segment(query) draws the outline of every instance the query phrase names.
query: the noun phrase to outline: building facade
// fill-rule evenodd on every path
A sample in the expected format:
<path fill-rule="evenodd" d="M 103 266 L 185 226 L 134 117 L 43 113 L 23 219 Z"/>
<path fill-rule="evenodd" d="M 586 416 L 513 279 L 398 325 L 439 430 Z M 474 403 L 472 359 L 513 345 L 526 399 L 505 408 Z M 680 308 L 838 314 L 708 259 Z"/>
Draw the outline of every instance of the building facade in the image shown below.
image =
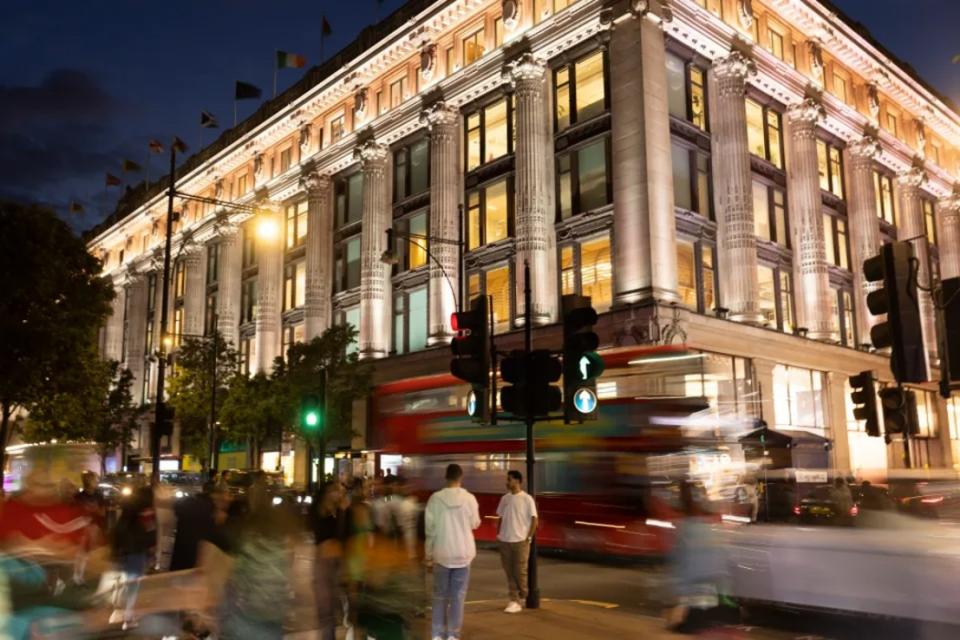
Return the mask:
<path fill-rule="evenodd" d="M 564 294 L 588 294 L 599 312 L 602 347 L 612 354 L 630 344 L 683 343 L 703 356 L 698 393 L 709 400 L 713 411 L 763 419 L 773 428 L 810 431 L 832 440 L 831 464 L 853 471 L 903 466 L 903 444 L 868 437 L 852 414 L 847 377 L 868 368 L 890 382 L 888 358 L 869 349 L 869 328 L 879 320 L 867 311 L 861 264 L 889 240 L 912 238 L 920 261 L 920 282 L 960 274 L 960 115 L 862 31 L 820 0 L 501 0 L 413 0 L 211 146 L 187 161 L 176 180 L 178 191 L 254 207 L 255 213 L 178 200 L 169 317 L 173 341 L 217 328 L 238 348 L 245 372 L 266 371 L 291 343 L 312 339 L 334 322 L 357 326 L 359 356 L 376 360 L 379 383 L 447 373 L 451 316 L 460 297 L 491 296 L 495 330 L 507 344 L 523 325 L 523 264 L 531 265 L 531 315 L 539 335 L 549 335 Z M 166 197 L 161 184 L 106 222 L 89 240 L 120 294 L 104 331 L 103 350 L 135 372 L 138 399 L 148 403 L 155 394 L 153 353 L 158 349 Z M 911 443 L 913 466 L 950 467 L 960 462 L 960 400 L 942 401 L 933 385 L 917 387 L 922 435 Z M 933 306 L 928 295 L 921 300 L 932 378 L 937 376 Z M 414 237 L 398 240 L 396 265 L 382 261 L 390 227 Z M 254 233 L 260 217 L 278 217 L 282 231 L 267 240 Z M 463 237 L 463 269 L 456 243 Z"/>

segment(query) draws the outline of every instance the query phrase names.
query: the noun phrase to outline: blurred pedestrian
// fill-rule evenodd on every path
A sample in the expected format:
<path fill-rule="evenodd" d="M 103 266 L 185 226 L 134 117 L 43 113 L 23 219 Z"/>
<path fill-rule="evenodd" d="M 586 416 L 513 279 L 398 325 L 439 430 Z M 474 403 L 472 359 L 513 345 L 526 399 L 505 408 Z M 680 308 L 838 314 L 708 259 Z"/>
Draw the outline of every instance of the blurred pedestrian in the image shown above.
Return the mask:
<path fill-rule="evenodd" d="M 176 502 L 173 508 L 176 521 L 176 528 L 170 564 L 170 571 L 191 569 L 197 566 L 199 544 L 204 541 L 223 546 L 220 542 L 215 521 L 216 506 L 214 498 L 216 487 L 212 481 L 207 481 L 199 494 L 183 498 Z"/>
<path fill-rule="evenodd" d="M 74 503 L 81 507 L 91 520 L 91 524 L 86 530 L 86 535 L 77 554 L 73 579 L 76 584 L 84 584 L 88 559 L 91 551 L 102 544 L 105 539 L 107 527 L 107 503 L 99 488 L 99 480 L 97 474 L 87 469 L 81 476 L 81 489 L 74 495 Z"/>
<path fill-rule="evenodd" d="M 114 557 L 123 575 L 122 598 L 120 604 L 124 607 L 121 613 L 123 629 L 127 630 L 136 626 L 134 611 L 141 580 L 145 574 L 156 543 L 156 525 L 152 489 L 146 486 L 136 488 L 122 508 L 117 522 L 112 533 L 112 546 Z M 111 621 L 115 621 L 117 612 L 111 617 Z"/>
<path fill-rule="evenodd" d="M 224 640 L 280 640 L 283 636 L 283 623 L 291 602 L 291 576 L 293 572 L 293 547 L 297 530 L 296 523 L 291 520 L 287 510 L 275 508 L 263 478 L 258 476 L 249 490 L 247 511 L 237 522 L 238 526 L 233 551 L 234 562 L 228 579 L 219 613 L 220 631 L 218 637 Z"/>
<path fill-rule="evenodd" d="M 535 500 L 522 489 L 522 474 L 514 469 L 507 472 L 507 493 L 503 495 L 497 508 L 497 514 L 500 518 L 497 538 L 503 568 L 507 578 L 509 602 L 504 611 L 508 613 L 516 613 L 522 611 L 522 605 L 527 595 L 528 564 L 531 542 L 538 525 L 538 516 Z"/>
<path fill-rule="evenodd" d="M 342 498 L 340 485 L 336 482 L 327 482 L 320 487 L 311 505 L 309 519 L 313 532 L 315 547 L 314 586 L 318 620 L 321 640 L 334 640 L 339 617 L 342 611 L 340 582 L 340 568 L 343 555 L 343 541 L 345 522 L 345 513 L 342 507 Z"/>
<path fill-rule="evenodd" d="M 470 566 L 476 555 L 476 546 L 473 531 L 481 525 L 478 503 L 475 497 L 461 486 L 463 474 L 462 468 L 456 464 L 449 464 L 445 473 L 446 487 L 432 494 L 427 504 L 425 515 L 426 540 L 425 557 L 428 568 L 432 568 L 434 576 L 432 617 L 432 637 L 436 640 L 459 640 L 461 631 L 464 605 L 469 580 Z"/>

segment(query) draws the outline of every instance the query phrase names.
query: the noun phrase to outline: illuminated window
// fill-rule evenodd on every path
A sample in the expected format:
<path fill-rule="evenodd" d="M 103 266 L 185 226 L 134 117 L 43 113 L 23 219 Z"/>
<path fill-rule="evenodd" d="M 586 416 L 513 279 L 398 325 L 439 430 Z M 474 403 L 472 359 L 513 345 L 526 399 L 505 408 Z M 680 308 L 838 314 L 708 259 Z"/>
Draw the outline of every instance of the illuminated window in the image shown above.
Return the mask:
<path fill-rule="evenodd" d="M 785 194 L 782 189 L 757 180 L 753 184 L 753 207 L 755 227 L 755 233 L 760 240 L 776 242 L 786 247 L 790 247 L 788 220 L 786 209 Z"/>
<path fill-rule="evenodd" d="M 338 180 L 335 184 L 335 194 L 336 222 L 338 227 L 360 221 L 362 217 L 363 185 L 363 175 L 360 171 Z"/>
<path fill-rule="evenodd" d="M 295 344 L 305 342 L 305 330 L 303 322 L 292 325 L 288 325 L 283 328 L 282 335 L 282 347 L 281 354 L 285 361 L 288 359 L 288 349 Z"/>
<path fill-rule="evenodd" d="M 843 176 L 841 151 L 835 146 L 821 140 L 816 141 L 819 182 L 822 190 L 830 192 L 840 198 L 844 198 L 843 185 Z"/>
<path fill-rule="evenodd" d="M 246 224 L 243 229 L 242 260 L 242 265 L 244 269 L 257 265 L 256 237 L 252 224 Z"/>
<path fill-rule="evenodd" d="M 338 243 L 335 253 L 335 287 L 337 292 L 351 289 L 360 286 L 360 280 L 361 266 L 360 262 L 361 240 L 360 236 L 355 236 Z"/>
<path fill-rule="evenodd" d="M 204 335 L 212 335 L 214 330 L 214 323 L 217 316 L 217 301 L 218 297 L 216 293 L 210 293 L 206 297 L 204 316 Z"/>
<path fill-rule="evenodd" d="M 758 265 L 758 304 L 760 312 L 763 314 L 765 322 L 768 326 L 776 326 L 777 307 L 776 290 L 776 280 L 774 268 L 763 265 Z"/>
<path fill-rule="evenodd" d="M 505 34 L 504 22 L 502 16 L 497 16 L 494 20 L 494 25 L 495 47 L 498 48 L 504 44 Z"/>
<path fill-rule="evenodd" d="M 681 304 L 694 309 L 698 308 L 698 288 L 696 278 L 694 243 L 678 239 L 676 244 L 677 252 L 678 292 Z"/>
<path fill-rule="evenodd" d="M 429 188 L 429 141 L 424 138 L 410 145 L 395 151 L 393 167 L 394 175 L 394 202 L 399 202 L 408 197 L 422 193 Z"/>
<path fill-rule="evenodd" d="M 466 147 L 466 162 L 468 171 L 506 155 L 512 151 L 510 128 L 511 110 L 509 102 L 506 98 L 502 98 L 467 116 Z"/>
<path fill-rule="evenodd" d="M 305 287 L 306 265 L 304 260 L 285 266 L 284 281 L 284 299 L 283 310 L 286 311 L 304 306 L 305 302 Z"/>
<path fill-rule="evenodd" d="M 707 117 L 705 81 L 705 73 L 701 68 L 671 53 L 667 53 L 667 71 L 668 107 L 670 114 L 680 119 L 690 122 L 702 130 L 706 131 L 708 126 Z"/>
<path fill-rule="evenodd" d="M 941 165 L 941 153 L 940 146 L 935 143 L 931 143 L 930 147 L 930 157 L 933 163 L 937 165 Z"/>
<path fill-rule="evenodd" d="M 807 430 L 826 437 L 824 377 L 822 372 L 777 364 L 773 369 L 773 378 L 774 420 L 777 427 Z"/>
<path fill-rule="evenodd" d="M 456 70 L 455 65 L 455 48 L 451 46 L 446 49 L 445 56 L 445 65 L 446 73 L 448 76 L 453 74 Z"/>
<path fill-rule="evenodd" d="M 834 73 L 833 78 L 833 94 L 843 102 L 847 104 L 848 100 L 847 84 L 845 78 L 838 74 Z"/>
<path fill-rule="evenodd" d="M 253 337 L 251 336 L 241 338 L 239 348 L 239 356 L 241 373 L 245 376 L 249 376 L 253 369 Z"/>
<path fill-rule="evenodd" d="M 511 200 L 509 196 L 507 179 L 503 179 L 476 190 L 471 191 L 468 195 L 467 245 L 469 250 L 507 238 L 511 234 L 512 220 Z"/>
<path fill-rule="evenodd" d="M 308 202 L 304 200 L 287 206 L 286 207 L 286 248 L 290 249 L 301 246 L 305 243 L 307 234 L 308 214 Z"/>
<path fill-rule="evenodd" d="M 781 330 L 787 333 L 793 333 L 795 326 L 793 307 L 793 296 L 792 277 L 788 270 L 784 269 L 779 269 L 780 285 L 779 293 L 780 303 L 779 309 L 780 313 Z"/>
<path fill-rule="evenodd" d="M 925 233 L 930 245 L 936 245 L 937 241 L 935 215 L 935 207 L 932 201 L 925 199 L 921 199 L 925 225 Z"/>
<path fill-rule="evenodd" d="M 533 21 L 535 25 L 550 15 L 550 0 L 533 0 Z"/>
<path fill-rule="evenodd" d="M 471 299 L 478 296 L 491 296 L 494 326 L 494 333 L 501 333 L 509 330 L 511 325 L 511 279 L 509 266 L 504 265 L 499 267 L 491 268 L 484 271 L 477 271 L 469 274 L 468 279 L 469 296 Z"/>
<path fill-rule="evenodd" d="M 604 206 L 610 202 L 610 186 L 607 165 L 607 138 L 603 137 L 571 151 L 557 155 L 558 218 L 563 219 Z"/>
<path fill-rule="evenodd" d="M 257 290 L 255 277 L 243 281 L 241 288 L 241 315 L 240 322 L 241 324 L 255 321 Z"/>
<path fill-rule="evenodd" d="M 484 55 L 485 49 L 485 36 L 483 28 L 464 38 L 462 51 L 463 65 L 466 66 L 478 60 Z"/>
<path fill-rule="evenodd" d="M 706 217 L 712 218 L 711 176 L 710 171 L 710 159 L 708 155 L 698 149 L 674 142 L 671 147 L 674 192 L 675 206 L 684 209 L 698 213 Z"/>
<path fill-rule="evenodd" d="M 182 306 L 175 308 L 173 318 L 173 347 L 176 348 L 182 345 L 183 333 L 184 310 Z"/>
<path fill-rule="evenodd" d="M 832 328 L 840 344 L 851 348 L 856 346 L 855 339 L 855 333 L 854 312 L 851 291 L 846 288 L 837 288 L 831 287 L 831 306 Z"/>
<path fill-rule="evenodd" d="M 766 326 L 786 332 L 792 331 L 794 323 L 793 293 L 792 278 L 788 267 L 773 266 L 760 264 L 758 268 L 759 304 L 760 310 L 764 317 Z"/>
<path fill-rule="evenodd" d="M 185 293 L 185 283 L 186 267 L 184 262 L 178 262 L 175 267 L 174 282 L 174 298 L 182 298 Z"/>
<path fill-rule="evenodd" d="M 246 173 L 245 173 L 238 176 L 236 180 L 236 196 L 241 197 L 247 193 L 247 177 Z"/>
<path fill-rule="evenodd" d="M 337 315 L 337 324 L 343 326 L 348 326 L 353 327 L 356 331 L 359 327 L 360 321 L 360 315 L 359 304 L 351 307 L 340 310 Z M 358 346 L 355 338 L 346 348 L 345 352 L 348 356 L 357 352 Z"/>
<path fill-rule="evenodd" d="M 784 39 L 782 34 L 775 30 L 768 27 L 767 34 L 767 47 L 773 55 L 781 60 L 785 60 L 784 49 Z"/>
<path fill-rule="evenodd" d="M 874 170 L 874 181 L 877 215 L 882 219 L 891 224 L 896 224 L 895 200 L 893 196 L 893 182 L 891 177 Z"/>
<path fill-rule="evenodd" d="M 426 347 L 427 340 L 428 308 L 427 287 L 419 287 L 405 292 L 401 291 L 394 295 L 393 316 L 393 351 L 398 354 L 422 350 Z"/>
<path fill-rule="evenodd" d="M 920 389 L 914 389 L 916 397 L 918 424 L 918 437 L 923 438 L 936 438 L 939 432 L 939 425 L 937 407 L 937 397 L 935 393 Z"/>
<path fill-rule="evenodd" d="M 845 269 L 849 269 L 849 255 L 846 224 L 846 220 L 837 216 L 827 213 L 823 213 L 823 228 L 827 261 L 831 264 Z"/>
<path fill-rule="evenodd" d="M 406 90 L 407 78 L 404 76 L 391 83 L 389 90 L 390 98 L 390 107 L 393 108 L 398 106 L 404 102 L 406 98 Z"/>
<path fill-rule="evenodd" d="M 897 115 L 888 111 L 886 114 L 886 128 L 894 137 L 898 137 L 898 119 Z"/>
<path fill-rule="evenodd" d="M 397 272 L 418 268 L 426 265 L 428 261 L 428 211 L 422 211 L 396 220 L 395 225 L 398 235 L 395 245 L 398 255 Z"/>
<path fill-rule="evenodd" d="M 745 102 L 748 136 L 748 145 L 751 153 L 767 160 L 779 168 L 783 168 L 782 161 L 782 126 L 781 115 L 771 108 L 763 106 L 748 98 Z"/>
<path fill-rule="evenodd" d="M 574 257 L 575 247 L 571 245 L 561 247 L 560 265 L 561 281 L 561 295 L 568 295 L 576 293 L 576 269 Z"/>
<path fill-rule="evenodd" d="M 207 246 L 206 284 L 212 285 L 217 283 L 219 275 L 219 267 L 220 243 L 212 243 Z"/>
<path fill-rule="evenodd" d="M 556 69 L 554 73 L 555 125 L 558 131 L 578 122 L 582 122 L 602 113 L 607 110 L 605 83 L 605 54 L 601 51 L 597 51 L 575 62 Z"/>
<path fill-rule="evenodd" d="M 279 161 L 279 169 L 281 173 L 286 171 L 290 168 L 292 159 L 292 147 L 288 147 L 280 152 Z"/>
<path fill-rule="evenodd" d="M 607 310 L 612 302 L 612 275 L 610 245 L 609 235 L 586 241 L 580 242 L 580 285 L 581 295 L 590 296 L 592 306 L 599 312 Z"/>
<path fill-rule="evenodd" d="M 331 120 L 330 125 L 330 139 L 331 143 L 337 143 L 345 134 L 345 125 L 344 116 L 342 114 Z"/>

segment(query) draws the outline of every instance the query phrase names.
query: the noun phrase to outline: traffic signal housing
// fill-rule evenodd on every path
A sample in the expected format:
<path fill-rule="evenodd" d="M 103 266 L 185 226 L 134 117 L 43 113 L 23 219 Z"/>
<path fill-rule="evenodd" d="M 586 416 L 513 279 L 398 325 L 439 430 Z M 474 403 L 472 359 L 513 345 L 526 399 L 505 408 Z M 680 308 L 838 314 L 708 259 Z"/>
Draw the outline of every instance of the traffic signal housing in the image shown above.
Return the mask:
<path fill-rule="evenodd" d="M 506 386 L 500 391 L 500 402 L 504 411 L 520 418 L 542 418 L 561 408 L 562 400 L 560 388 L 552 384 L 560 379 L 562 369 L 559 358 L 548 350 L 532 350 L 528 353 L 522 350 L 511 351 L 500 363 L 500 374 Z"/>
<path fill-rule="evenodd" d="M 960 277 L 944 279 L 941 283 L 941 304 L 944 313 L 942 325 L 945 333 L 944 340 L 946 347 L 946 355 L 948 363 L 948 377 L 950 383 L 960 383 Z"/>
<path fill-rule="evenodd" d="M 322 402 L 319 395 L 313 394 L 306 394 L 301 398 L 300 415 L 300 424 L 304 432 L 311 433 L 319 432 L 323 427 L 323 411 Z"/>
<path fill-rule="evenodd" d="M 603 360 L 596 351 L 599 345 L 599 337 L 592 329 L 598 319 L 598 314 L 593 308 L 589 297 L 577 295 L 565 295 L 562 300 L 563 314 L 563 389 L 564 419 L 566 423 L 577 422 L 596 418 L 598 403 L 596 393 L 596 378 L 600 376 L 604 369 Z"/>
<path fill-rule="evenodd" d="M 879 392 L 880 402 L 882 407 L 884 420 L 884 431 L 887 436 L 897 433 L 913 436 L 919 434 L 919 427 L 916 396 L 915 392 L 898 387 L 888 387 Z"/>
<path fill-rule="evenodd" d="M 468 414 L 476 421 L 485 423 L 489 422 L 490 408 L 489 396 L 490 372 L 490 348 L 487 297 L 482 296 L 472 299 L 469 311 L 454 312 L 451 316 L 451 324 L 455 335 L 451 342 L 451 350 L 454 356 L 450 365 L 450 372 L 457 378 L 471 384 L 471 391 L 467 403 Z"/>
<path fill-rule="evenodd" d="M 865 261 L 863 265 L 864 276 L 868 282 L 882 282 L 882 287 L 869 293 L 867 297 L 867 306 L 873 315 L 887 314 L 886 322 L 876 324 L 871 330 L 871 341 L 876 349 L 891 348 L 891 371 L 898 382 L 923 382 L 927 380 L 927 366 L 918 298 L 916 262 L 912 245 L 908 242 L 892 242 L 883 246 L 879 254 Z"/>
<path fill-rule="evenodd" d="M 880 437 L 880 425 L 877 404 L 877 397 L 876 386 L 872 371 L 867 370 L 849 378 L 849 383 L 852 389 L 851 398 L 855 406 L 853 413 L 856 420 L 865 420 L 866 431 L 869 436 Z"/>

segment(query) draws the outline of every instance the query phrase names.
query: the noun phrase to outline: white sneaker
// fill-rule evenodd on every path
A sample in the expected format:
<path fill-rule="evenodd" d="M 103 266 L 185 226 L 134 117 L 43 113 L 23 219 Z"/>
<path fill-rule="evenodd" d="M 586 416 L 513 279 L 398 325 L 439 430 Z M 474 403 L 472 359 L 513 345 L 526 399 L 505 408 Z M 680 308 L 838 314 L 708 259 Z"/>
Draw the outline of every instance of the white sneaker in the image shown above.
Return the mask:
<path fill-rule="evenodd" d="M 504 610 L 505 613 L 517 613 L 522 611 L 522 607 L 519 603 L 515 601 L 511 601 Z"/>
<path fill-rule="evenodd" d="M 446 640 L 441 636 L 434 636 L 432 640 Z"/>

